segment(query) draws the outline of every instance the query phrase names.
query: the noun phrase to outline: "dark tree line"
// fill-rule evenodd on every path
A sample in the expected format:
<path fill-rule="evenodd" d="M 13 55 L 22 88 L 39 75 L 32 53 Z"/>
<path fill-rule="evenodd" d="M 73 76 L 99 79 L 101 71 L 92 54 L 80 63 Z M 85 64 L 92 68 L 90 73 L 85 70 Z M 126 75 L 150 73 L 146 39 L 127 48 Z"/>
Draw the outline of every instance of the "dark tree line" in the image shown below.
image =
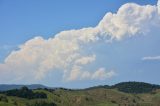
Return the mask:
<path fill-rule="evenodd" d="M 148 93 L 156 89 L 160 89 L 160 86 L 158 85 L 151 84 L 142 82 L 123 82 L 118 84 L 117 84 L 111 87 L 111 88 L 115 88 L 119 90 L 120 91 L 128 93 Z"/>
<path fill-rule="evenodd" d="M 54 103 L 50 103 L 43 101 L 39 101 L 31 104 L 27 104 L 27 106 L 58 106 Z"/>
<path fill-rule="evenodd" d="M 2 92 L 0 92 L 8 96 L 15 96 L 23 98 L 31 99 L 40 98 L 47 98 L 47 95 L 45 93 L 41 92 L 34 92 L 26 87 L 22 87 L 21 89 L 15 89 Z"/>

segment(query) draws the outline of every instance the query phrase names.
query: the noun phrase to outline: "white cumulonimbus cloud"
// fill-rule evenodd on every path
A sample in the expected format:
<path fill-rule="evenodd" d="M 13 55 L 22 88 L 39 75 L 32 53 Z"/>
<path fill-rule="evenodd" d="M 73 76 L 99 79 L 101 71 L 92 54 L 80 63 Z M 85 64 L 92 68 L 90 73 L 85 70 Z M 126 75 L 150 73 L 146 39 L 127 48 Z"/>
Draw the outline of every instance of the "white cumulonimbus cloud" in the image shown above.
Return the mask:
<path fill-rule="evenodd" d="M 4 61 L 5 62 L 0 64 L 0 73 L 1 73 L 0 77 L 7 81 L 12 80 L 16 81 L 21 80 L 39 80 L 45 77 L 49 72 L 58 70 L 62 70 L 63 74 L 62 78 L 71 81 L 75 80 L 92 79 L 104 79 L 109 78 L 115 75 L 115 71 L 107 71 L 103 68 L 99 67 L 98 70 L 84 71 L 84 66 L 91 64 L 96 61 L 96 54 L 92 53 L 88 53 L 87 49 L 83 49 L 89 45 L 93 45 L 100 40 L 105 41 L 110 39 L 113 40 L 121 40 L 122 38 L 129 37 L 137 35 L 141 35 L 146 33 L 151 30 L 149 29 L 153 26 L 159 27 L 160 23 L 159 16 L 160 6 L 158 1 L 158 5 L 146 5 L 142 6 L 137 4 L 132 3 L 128 3 L 120 7 L 117 13 L 107 13 L 99 23 L 97 26 L 93 27 L 84 28 L 77 30 L 73 30 L 63 31 L 55 35 L 53 38 L 45 39 L 41 37 L 36 37 L 26 42 L 19 47 L 19 50 L 12 51 L 9 55 Z"/>

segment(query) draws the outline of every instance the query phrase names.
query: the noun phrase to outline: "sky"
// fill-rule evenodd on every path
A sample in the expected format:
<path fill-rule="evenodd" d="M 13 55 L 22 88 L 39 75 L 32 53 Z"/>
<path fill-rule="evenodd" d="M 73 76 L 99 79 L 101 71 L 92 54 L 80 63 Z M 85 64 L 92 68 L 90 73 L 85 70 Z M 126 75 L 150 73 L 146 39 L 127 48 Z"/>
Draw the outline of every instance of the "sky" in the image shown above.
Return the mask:
<path fill-rule="evenodd" d="M 100 0 L 102 1 L 96 0 L 71 0 L 67 1 L 63 0 L 14 0 L 15 1 L 7 0 L 0 0 L 0 84 L 42 84 L 55 87 L 80 88 L 84 88 L 97 85 L 110 85 L 124 81 L 142 81 L 156 84 L 160 84 L 160 51 L 159 47 L 160 43 L 160 3 L 156 0 Z"/>

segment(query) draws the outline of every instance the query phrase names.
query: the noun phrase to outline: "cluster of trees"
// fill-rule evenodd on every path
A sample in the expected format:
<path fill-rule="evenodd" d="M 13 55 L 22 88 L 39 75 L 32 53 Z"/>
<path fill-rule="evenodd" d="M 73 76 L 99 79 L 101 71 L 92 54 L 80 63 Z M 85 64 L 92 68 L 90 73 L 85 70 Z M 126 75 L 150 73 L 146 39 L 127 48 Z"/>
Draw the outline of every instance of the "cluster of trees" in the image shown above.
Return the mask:
<path fill-rule="evenodd" d="M 15 96 L 23 98 L 31 99 L 40 98 L 47 98 L 47 95 L 45 93 L 41 92 L 34 92 L 26 87 L 22 87 L 21 89 L 15 89 L 2 92 L 0 92 L 8 96 Z"/>
<path fill-rule="evenodd" d="M 148 93 L 156 89 L 159 89 L 160 87 L 159 85 L 155 85 L 147 83 L 141 82 L 121 82 L 123 83 L 119 83 L 111 87 L 111 88 L 115 88 L 119 90 L 120 91 L 128 93 Z"/>
<path fill-rule="evenodd" d="M 54 103 L 50 103 L 43 101 L 38 101 L 36 102 L 31 104 L 27 104 L 27 106 L 58 106 Z"/>
<path fill-rule="evenodd" d="M 8 100 L 6 96 L 2 96 L 1 94 L 0 99 L 0 101 L 7 102 L 8 102 Z"/>

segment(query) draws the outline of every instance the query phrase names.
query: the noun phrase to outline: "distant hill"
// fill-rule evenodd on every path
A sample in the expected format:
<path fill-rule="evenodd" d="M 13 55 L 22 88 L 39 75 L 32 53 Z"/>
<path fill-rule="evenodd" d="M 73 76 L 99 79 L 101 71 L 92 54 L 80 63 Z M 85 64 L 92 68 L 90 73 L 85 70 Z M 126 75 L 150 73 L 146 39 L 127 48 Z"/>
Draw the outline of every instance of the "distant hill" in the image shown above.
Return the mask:
<path fill-rule="evenodd" d="M 89 90 L 101 88 L 105 88 L 108 89 L 112 87 L 108 85 L 100 85 L 98 86 L 90 87 L 85 89 L 85 90 Z"/>
<path fill-rule="evenodd" d="M 151 84 L 142 82 L 123 82 L 116 84 L 112 86 L 111 87 L 111 88 L 115 88 L 119 90 L 120 91 L 127 93 L 148 93 L 154 90 L 159 89 L 160 89 L 160 85 Z"/>
<path fill-rule="evenodd" d="M 152 90 L 160 89 L 160 85 L 158 85 L 142 82 L 137 82 L 134 81 L 130 82 L 122 82 L 114 85 L 108 86 L 110 85 L 102 85 L 90 87 L 85 89 L 80 89 L 83 90 L 89 90 L 101 88 L 108 89 L 116 89 L 122 92 L 129 93 L 148 93 L 154 91 Z M 0 84 L 0 91 L 5 91 L 15 89 L 19 89 L 23 87 L 24 86 L 25 86 L 30 89 L 35 89 L 42 88 L 42 89 L 46 88 L 52 90 L 60 89 L 69 90 L 75 90 L 73 89 L 60 88 L 48 87 L 40 84 L 24 85 L 14 85 Z"/>
<path fill-rule="evenodd" d="M 25 86 L 30 89 L 44 88 L 49 88 L 49 87 L 39 84 L 23 85 L 12 85 L 4 84 L 0 84 L 0 91 L 5 91 L 15 89 L 19 89 L 23 87 L 24 86 Z"/>
<path fill-rule="evenodd" d="M 151 83 L 137 82 L 133 81 L 131 82 L 122 82 L 111 86 L 107 85 L 93 86 L 95 87 L 86 88 L 86 90 L 88 90 L 100 88 L 112 89 L 116 89 L 122 92 L 129 93 L 138 93 L 136 94 L 141 93 L 148 93 L 154 91 L 152 90 L 160 89 L 160 85 L 150 84 Z"/>

